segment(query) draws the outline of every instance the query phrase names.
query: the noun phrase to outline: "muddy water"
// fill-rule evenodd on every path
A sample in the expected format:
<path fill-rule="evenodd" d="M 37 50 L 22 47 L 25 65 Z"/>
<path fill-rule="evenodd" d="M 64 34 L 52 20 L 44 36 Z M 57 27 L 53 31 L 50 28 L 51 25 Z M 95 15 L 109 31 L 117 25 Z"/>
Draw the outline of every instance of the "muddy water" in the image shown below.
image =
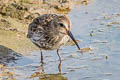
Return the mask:
<path fill-rule="evenodd" d="M 97 0 L 86 6 L 81 6 L 77 7 L 70 12 L 69 14 L 72 24 L 72 28 L 71 30 L 74 35 L 76 39 L 80 40 L 79 44 L 81 48 L 91 47 L 92 51 L 88 51 L 83 53 L 83 55 L 80 54 L 77 50 L 76 46 L 66 46 L 61 48 L 61 53 L 62 61 L 61 65 L 58 59 L 58 55 L 57 57 L 56 51 L 43 51 L 45 64 L 41 66 L 40 59 L 40 51 L 38 50 L 35 51 L 26 55 L 23 56 L 25 57 L 21 57 L 14 63 L 9 63 L 8 66 L 10 67 L 8 67 L 10 71 L 14 72 L 14 77 L 18 80 L 120 80 L 120 60 L 120 36 L 119 38 L 120 32 L 120 4 L 119 0 Z"/>

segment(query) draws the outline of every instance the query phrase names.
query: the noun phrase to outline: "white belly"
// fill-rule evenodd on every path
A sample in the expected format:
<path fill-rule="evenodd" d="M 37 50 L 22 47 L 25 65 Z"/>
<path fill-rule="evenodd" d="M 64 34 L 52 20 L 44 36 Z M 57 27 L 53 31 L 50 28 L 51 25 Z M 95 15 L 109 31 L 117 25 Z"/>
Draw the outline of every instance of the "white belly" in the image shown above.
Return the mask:
<path fill-rule="evenodd" d="M 69 38 L 68 34 L 67 36 L 66 34 L 62 39 L 59 44 L 64 45 L 68 42 Z"/>

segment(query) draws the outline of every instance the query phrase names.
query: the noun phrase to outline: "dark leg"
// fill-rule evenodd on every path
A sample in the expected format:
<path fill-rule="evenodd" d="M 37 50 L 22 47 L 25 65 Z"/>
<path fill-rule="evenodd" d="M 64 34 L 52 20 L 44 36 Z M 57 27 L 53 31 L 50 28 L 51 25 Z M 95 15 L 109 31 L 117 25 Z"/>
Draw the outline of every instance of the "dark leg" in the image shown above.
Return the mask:
<path fill-rule="evenodd" d="M 57 54 L 59 58 L 60 62 L 61 60 L 59 49 L 57 49 Z"/>
<path fill-rule="evenodd" d="M 43 64 L 44 63 L 43 60 L 43 54 L 41 50 L 41 63 Z"/>
<path fill-rule="evenodd" d="M 57 54 L 59 58 L 59 62 L 60 61 L 58 66 L 59 72 L 60 74 L 61 72 L 61 59 L 59 49 L 57 49 Z"/>

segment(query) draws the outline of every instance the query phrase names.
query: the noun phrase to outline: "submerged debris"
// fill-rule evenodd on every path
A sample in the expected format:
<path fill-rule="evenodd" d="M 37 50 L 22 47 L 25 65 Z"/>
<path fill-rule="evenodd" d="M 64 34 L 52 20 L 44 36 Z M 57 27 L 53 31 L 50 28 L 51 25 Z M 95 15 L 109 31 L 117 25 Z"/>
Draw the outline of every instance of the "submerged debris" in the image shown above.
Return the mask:
<path fill-rule="evenodd" d="M 41 78 L 45 75 L 44 72 L 35 72 L 28 78 L 33 78 L 37 77 Z"/>
<path fill-rule="evenodd" d="M 34 73 L 28 78 L 32 79 L 37 78 L 41 80 L 66 80 L 68 79 L 60 74 L 47 74 L 40 72 L 36 72 Z"/>
<path fill-rule="evenodd" d="M 94 31 L 92 31 L 91 30 L 90 35 L 92 38 L 94 34 L 93 35 Z"/>
<path fill-rule="evenodd" d="M 93 61 L 102 60 L 102 57 L 95 57 L 91 59 Z"/>
<path fill-rule="evenodd" d="M 16 80 L 15 75 L 16 77 L 16 74 L 8 69 L 8 67 L 2 64 L 0 64 L 0 79 L 3 80 Z"/>
<path fill-rule="evenodd" d="M 113 73 L 104 73 L 104 75 L 109 76 L 113 75 L 111 74 Z"/>
<path fill-rule="evenodd" d="M 93 49 L 89 47 L 87 48 L 82 48 L 76 52 L 82 53 L 89 52 L 89 54 L 92 50 L 93 52 Z"/>

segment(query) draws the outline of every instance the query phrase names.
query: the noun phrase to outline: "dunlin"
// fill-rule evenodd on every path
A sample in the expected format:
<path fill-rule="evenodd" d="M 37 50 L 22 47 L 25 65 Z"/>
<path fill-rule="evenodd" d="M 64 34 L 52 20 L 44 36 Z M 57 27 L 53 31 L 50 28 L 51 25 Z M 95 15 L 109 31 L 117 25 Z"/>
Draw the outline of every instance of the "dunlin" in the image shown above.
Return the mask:
<path fill-rule="evenodd" d="M 69 39 L 71 38 L 74 42 L 78 48 L 79 50 L 80 48 L 78 44 L 74 38 L 70 30 L 71 26 L 71 23 L 69 18 L 67 18 L 69 17 L 65 15 L 49 14 L 45 14 L 43 15 L 42 15 L 34 19 L 32 23 L 29 25 L 27 37 L 36 45 L 40 48 L 41 52 L 41 63 L 43 63 L 43 57 L 42 50 L 52 50 L 57 49 L 57 53 L 59 57 L 59 60 L 61 60 L 59 53 L 59 50 L 60 46 L 61 46 L 68 42 Z"/>

